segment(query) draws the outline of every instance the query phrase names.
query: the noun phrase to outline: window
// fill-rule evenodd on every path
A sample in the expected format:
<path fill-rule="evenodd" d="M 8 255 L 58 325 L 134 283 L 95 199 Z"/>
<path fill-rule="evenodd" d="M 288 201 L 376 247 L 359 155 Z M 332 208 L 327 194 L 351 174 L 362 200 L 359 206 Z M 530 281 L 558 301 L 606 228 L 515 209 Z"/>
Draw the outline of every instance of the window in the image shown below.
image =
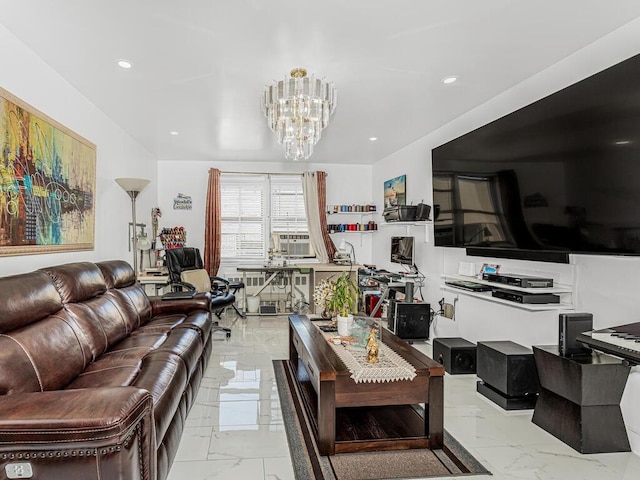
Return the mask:
<path fill-rule="evenodd" d="M 222 259 L 231 260 L 253 260 L 266 258 L 270 246 L 272 233 L 308 235 L 308 227 L 305 210 L 301 175 L 237 174 L 223 174 L 221 176 Z"/>

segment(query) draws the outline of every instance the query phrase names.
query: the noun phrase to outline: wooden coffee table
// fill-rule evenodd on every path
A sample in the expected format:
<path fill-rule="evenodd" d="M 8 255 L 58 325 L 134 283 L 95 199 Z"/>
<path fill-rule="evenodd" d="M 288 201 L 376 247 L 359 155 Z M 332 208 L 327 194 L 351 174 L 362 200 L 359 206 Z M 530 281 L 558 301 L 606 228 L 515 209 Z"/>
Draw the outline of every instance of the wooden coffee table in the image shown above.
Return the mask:
<path fill-rule="evenodd" d="M 292 368 L 316 437 L 318 449 L 322 455 L 350 452 L 378 450 L 394 450 L 414 448 L 443 448 L 443 385 L 444 367 L 419 351 L 387 329 L 381 328 L 381 338 L 384 343 L 415 367 L 417 376 L 413 379 L 378 383 L 355 383 L 349 372 L 319 329 L 305 315 L 289 315 L 290 335 L 289 361 Z"/>

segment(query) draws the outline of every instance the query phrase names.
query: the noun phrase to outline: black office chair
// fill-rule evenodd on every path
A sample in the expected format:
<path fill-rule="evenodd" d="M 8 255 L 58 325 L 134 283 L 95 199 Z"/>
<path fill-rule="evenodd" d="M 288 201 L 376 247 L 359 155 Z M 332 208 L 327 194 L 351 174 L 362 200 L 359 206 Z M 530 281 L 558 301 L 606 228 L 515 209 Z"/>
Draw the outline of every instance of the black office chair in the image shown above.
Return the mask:
<path fill-rule="evenodd" d="M 211 277 L 213 288 L 220 290 L 229 292 L 235 296 L 238 291 L 245 288 L 245 284 L 241 281 L 237 282 L 232 282 L 222 277 L 216 276 Z M 237 307 L 237 306 L 234 302 L 231 306 L 235 311 L 241 318 L 246 318 L 246 313 L 241 311 Z"/>
<path fill-rule="evenodd" d="M 223 278 L 209 275 L 203 267 L 203 262 L 198 249 L 191 247 L 166 249 L 165 263 L 167 267 L 172 290 L 176 291 L 181 289 L 194 290 L 200 292 L 210 292 L 212 296 L 212 312 L 220 319 L 222 313 L 227 306 L 232 306 L 237 312 L 235 294 L 227 286 L 232 284 Z M 229 338 L 231 329 L 219 326 L 216 321 L 217 330 L 224 331 Z"/>

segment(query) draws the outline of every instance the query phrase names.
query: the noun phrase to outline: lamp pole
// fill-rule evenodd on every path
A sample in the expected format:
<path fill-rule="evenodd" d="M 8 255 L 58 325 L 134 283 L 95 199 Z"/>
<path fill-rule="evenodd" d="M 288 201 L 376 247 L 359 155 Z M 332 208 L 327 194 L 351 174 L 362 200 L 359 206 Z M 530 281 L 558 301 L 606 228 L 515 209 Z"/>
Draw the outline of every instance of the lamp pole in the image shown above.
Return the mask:
<path fill-rule="evenodd" d="M 132 207 L 133 237 L 132 246 L 133 244 L 133 267 L 136 278 L 138 275 L 137 246 L 136 207 L 136 200 L 138 196 L 146 187 L 150 182 L 151 180 L 131 178 L 118 178 L 114 180 L 130 195 Z"/>
<path fill-rule="evenodd" d="M 133 229 L 132 227 L 133 237 L 132 243 L 133 255 L 133 268 L 137 278 L 138 273 L 137 250 L 137 244 L 136 215 L 136 199 L 140 192 L 134 191 L 128 191 L 129 196 L 131 197 L 132 213 Z"/>

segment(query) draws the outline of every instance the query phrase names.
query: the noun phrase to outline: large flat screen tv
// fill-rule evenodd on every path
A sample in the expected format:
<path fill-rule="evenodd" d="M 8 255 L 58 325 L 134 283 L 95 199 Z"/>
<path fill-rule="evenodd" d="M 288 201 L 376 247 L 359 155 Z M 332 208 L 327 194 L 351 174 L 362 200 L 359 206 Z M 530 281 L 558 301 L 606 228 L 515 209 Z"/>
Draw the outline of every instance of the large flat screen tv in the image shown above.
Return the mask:
<path fill-rule="evenodd" d="M 640 55 L 637 55 L 469 133 L 433 149 L 433 199 L 435 213 L 435 245 L 440 246 L 467 247 L 467 254 L 489 256 L 567 262 L 569 253 L 640 255 Z"/>

